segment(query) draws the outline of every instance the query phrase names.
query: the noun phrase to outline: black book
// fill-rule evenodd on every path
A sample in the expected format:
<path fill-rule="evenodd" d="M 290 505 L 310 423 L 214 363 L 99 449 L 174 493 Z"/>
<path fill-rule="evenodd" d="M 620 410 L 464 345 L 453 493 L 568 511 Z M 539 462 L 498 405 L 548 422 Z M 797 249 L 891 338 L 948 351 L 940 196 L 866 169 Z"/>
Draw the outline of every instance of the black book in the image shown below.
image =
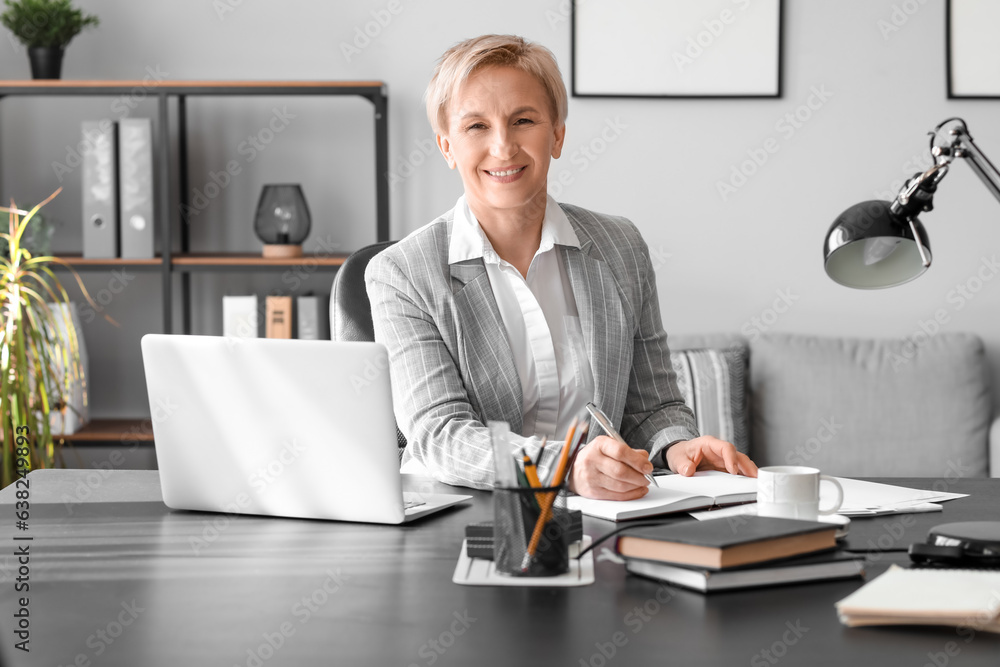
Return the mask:
<path fill-rule="evenodd" d="M 837 550 L 773 561 L 768 563 L 722 570 L 686 567 L 661 562 L 627 558 L 625 567 L 628 572 L 674 585 L 707 593 L 728 590 L 815 581 L 859 577 L 864 575 L 864 561 L 857 555 Z"/>
<path fill-rule="evenodd" d="M 701 521 L 693 520 L 659 526 L 639 527 L 627 531 L 617 538 L 616 549 L 622 556 L 711 569 L 722 569 L 774 560 L 833 548 L 836 544 L 836 526 L 821 522 L 747 515 L 712 519 Z"/>

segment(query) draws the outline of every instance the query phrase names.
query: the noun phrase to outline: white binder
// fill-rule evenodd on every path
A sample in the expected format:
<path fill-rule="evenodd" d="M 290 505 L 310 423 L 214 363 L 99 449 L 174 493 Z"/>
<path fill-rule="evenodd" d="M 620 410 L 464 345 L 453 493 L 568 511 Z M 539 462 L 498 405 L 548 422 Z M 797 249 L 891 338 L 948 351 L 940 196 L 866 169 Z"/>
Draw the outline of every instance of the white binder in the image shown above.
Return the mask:
<path fill-rule="evenodd" d="M 155 233 L 152 128 L 151 120 L 147 118 L 122 119 L 119 124 L 119 176 L 121 223 L 121 258 L 153 258 Z"/>
<path fill-rule="evenodd" d="M 247 296 L 223 296 L 223 335 L 227 337 L 244 338 L 258 338 L 258 300 L 256 294 Z"/>
<path fill-rule="evenodd" d="M 83 256 L 90 258 L 118 258 L 119 250 L 117 173 L 116 123 L 108 120 L 96 121 L 86 121 L 82 123 L 83 145 L 82 183 L 83 203 Z"/>

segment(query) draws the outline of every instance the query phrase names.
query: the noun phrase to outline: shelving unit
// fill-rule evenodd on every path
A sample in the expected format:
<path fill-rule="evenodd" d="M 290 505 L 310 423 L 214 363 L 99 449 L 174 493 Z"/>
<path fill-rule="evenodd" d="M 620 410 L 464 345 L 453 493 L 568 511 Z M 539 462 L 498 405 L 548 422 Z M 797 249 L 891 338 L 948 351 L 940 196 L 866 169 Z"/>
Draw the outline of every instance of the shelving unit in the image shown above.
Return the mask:
<path fill-rule="evenodd" d="M 143 81 L 0 80 L 0 97 L 95 97 L 133 95 L 140 91 L 157 102 L 157 122 L 155 145 L 158 232 L 160 236 L 160 256 L 148 259 L 98 259 L 63 254 L 60 258 L 79 272 L 98 271 L 127 267 L 131 270 L 160 273 L 163 332 L 173 333 L 173 276 L 178 274 L 181 291 L 182 319 L 179 333 L 191 334 L 191 274 L 197 272 L 275 272 L 298 266 L 319 271 L 336 271 L 348 255 L 315 254 L 293 259 L 273 259 L 249 254 L 227 253 L 199 254 L 191 252 L 189 224 L 180 216 L 179 250 L 173 247 L 173 204 L 178 212 L 189 205 L 187 110 L 188 97 L 235 96 L 360 96 L 372 102 L 375 127 L 376 236 L 378 241 L 389 241 L 389 187 L 385 175 L 388 171 L 388 101 L 385 83 L 377 81 Z M 113 442 L 145 420 L 97 420 L 78 433 L 63 439 L 68 442 Z M 170 99 L 176 100 L 178 193 L 172 193 L 170 186 L 171 169 Z"/>

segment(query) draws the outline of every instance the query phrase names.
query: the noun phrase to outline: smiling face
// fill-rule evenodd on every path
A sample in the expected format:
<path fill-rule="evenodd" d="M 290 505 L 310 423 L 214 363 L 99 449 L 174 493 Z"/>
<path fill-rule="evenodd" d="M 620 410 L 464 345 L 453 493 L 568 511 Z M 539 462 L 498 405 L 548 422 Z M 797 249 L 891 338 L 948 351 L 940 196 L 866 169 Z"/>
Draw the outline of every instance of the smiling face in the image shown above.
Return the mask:
<path fill-rule="evenodd" d="M 547 175 L 550 159 L 560 157 L 566 126 L 554 122 L 551 102 L 541 83 L 530 74 L 507 67 L 489 67 L 475 73 L 456 90 L 449 106 L 447 127 L 437 137 L 438 145 L 452 169 L 458 169 L 463 181 L 466 198 L 472 211 L 480 219 L 521 213 L 540 220 L 542 215 L 530 214 L 546 196 Z"/>

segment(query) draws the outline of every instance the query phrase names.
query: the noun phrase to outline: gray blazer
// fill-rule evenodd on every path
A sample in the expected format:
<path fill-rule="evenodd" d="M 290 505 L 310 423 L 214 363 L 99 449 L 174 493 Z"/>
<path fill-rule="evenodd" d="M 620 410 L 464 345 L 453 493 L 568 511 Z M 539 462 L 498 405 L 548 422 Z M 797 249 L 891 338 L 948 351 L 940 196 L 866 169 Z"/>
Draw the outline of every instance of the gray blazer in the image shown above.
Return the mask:
<path fill-rule="evenodd" d="M 454 211 L 450 211 L 371 259 L 364 276 L 371 303 L 376 340 L 387 346 L 396 422 L 408 441 L 404 461 L 416 457 L 440 482 L 487 489 L 493 485 L 493 456 L 486 421 L 507 421 L 513 434 L 522 432 L 522 391 L 505 331 L 482 258 L 448 265 L 449 245 Z M 666 334 L 662 325 L 654 273 L 646 245 L 635 226 L 625 218 L 597 213 L 560 203 L 580 241 L 580 248 L 557 245 L 574 293 L 595 384 L 595 403 L 605 411 L 631 447 L 650 450 L 655 465 L 663 462 L 659 454 L 666 445 L 698 436 L 693 413 L 683 402 L 670 362 Z M 590 423 L 590 439 L 602 433 L 596 423 Z"/>

